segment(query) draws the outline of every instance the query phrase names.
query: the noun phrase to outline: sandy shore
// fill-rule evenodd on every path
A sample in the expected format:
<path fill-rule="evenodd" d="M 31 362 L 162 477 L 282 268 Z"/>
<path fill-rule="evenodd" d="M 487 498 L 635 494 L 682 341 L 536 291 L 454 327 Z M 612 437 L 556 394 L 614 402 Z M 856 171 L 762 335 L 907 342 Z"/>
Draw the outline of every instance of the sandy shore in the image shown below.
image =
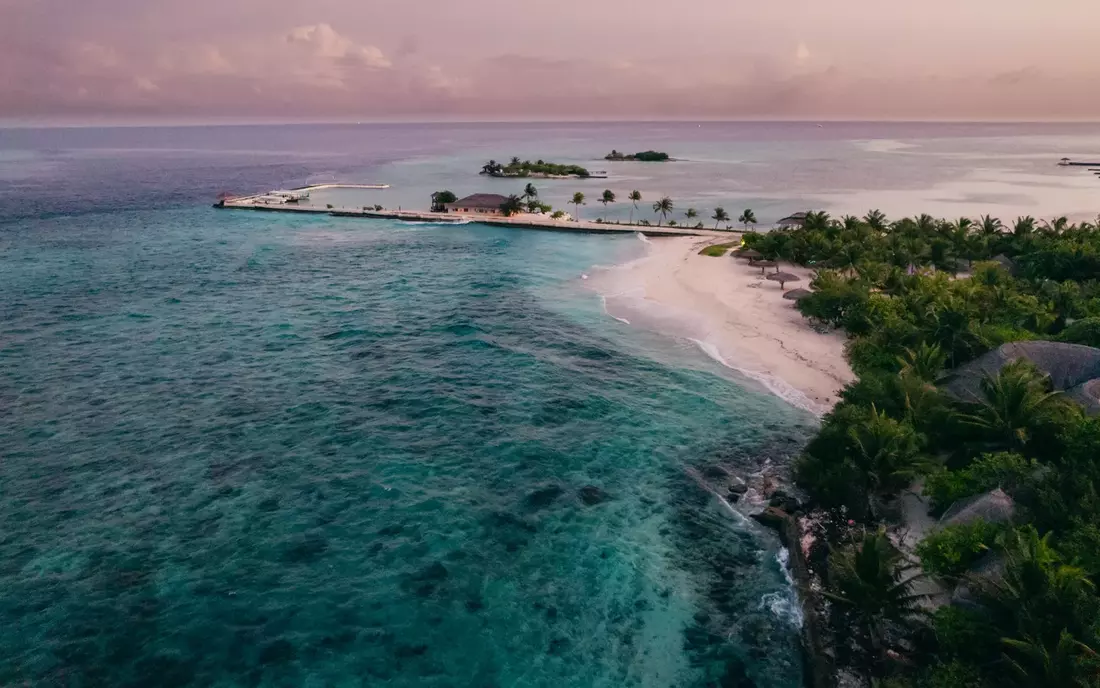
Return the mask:
<path fill-rule="evenodd" d="M 709 355 L 757 382 L 796 405 L 820 415 L 836 404 L 838 390 L 855 378 L 843 356 L 844 338 L 840 333 L 821 334 L 811 329 L 791 301 L 783 299 L 780 284 L 762 279 L 760 268 L 752 268 L 741 258 L 700 256 L 697 251 L 716 240 L 693 237 L 649 239 L 648 257 L 591 275 L 591 285 L 604 296 L 609 314 L 625 322 L 693 340 Z M 784 264 L 782 270 L 800 275 L 804 281 L 786 288 L 809 285 L 809 271 Z"/>

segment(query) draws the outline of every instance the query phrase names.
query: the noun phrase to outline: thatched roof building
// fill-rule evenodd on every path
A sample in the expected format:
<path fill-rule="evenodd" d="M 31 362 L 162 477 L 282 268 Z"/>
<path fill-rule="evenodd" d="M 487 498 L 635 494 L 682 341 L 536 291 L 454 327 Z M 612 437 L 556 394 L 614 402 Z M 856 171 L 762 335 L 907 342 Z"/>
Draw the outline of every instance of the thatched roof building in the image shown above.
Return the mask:
<path fill-rule="evenodd" d="M 1006 364 L 1022 359 L 1031 362 L 1040 371 L 1050 376 L 1054 390 L 1066 391 L 1070 397 L 1082 404 L 1091 413 L 1100 413 L 1100 349 L 1081 345 L 1046 341 L 1024 341 L 1006 344 L 958 368 L 951 374 L 940 380 L 939 386 L 953 396 L 961 400 L 970 401 L 980 398 L 981 381 L 986 376 L 996 376 Z"/>
<path fill-rule="evenodd" d="M 1006 523 L 1011 521 L 1015 514 L 1015 504 L 1012 498 L 998 487 L 990 492 L 960 501 L 950 507 L 940 520 L 940 525 L 945 526 L 969 524 L 981 519 L 988 523 Z"/>
<path fill-rule="evenodd" d="M 805 223 L 808 212 L 797 212 L 783 218 L 776 223 L 777 227 L 783 228 L 788 227 L 802 227 Z"/>

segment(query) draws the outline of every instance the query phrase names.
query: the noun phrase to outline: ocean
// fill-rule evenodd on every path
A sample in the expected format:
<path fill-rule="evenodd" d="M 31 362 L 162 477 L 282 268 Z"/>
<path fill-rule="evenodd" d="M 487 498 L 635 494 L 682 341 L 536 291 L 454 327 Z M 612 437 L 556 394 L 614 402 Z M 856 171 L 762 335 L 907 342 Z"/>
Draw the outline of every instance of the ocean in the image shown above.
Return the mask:
<path fill-rule="evenodd" d="M 331 125 L 89 129 L 0 129 L 0 645 L 0 683 L 77 686 L 800 686 L 799 615 L 777 541 L 715 492 L 724 470 L 741 476 L 786 464 L 813 432 L 817 421 L 688 341 L 648 332 L 611 317 L 582 276 L 645 257 L 645 242 L 637 238 L 214 210 L 214 196 L 336 180 L 392 184 L 386 191 L 314 197 L 313 202 L 423 208 L 433 190 L 518 192 L 515 180 L 489 180 L 476 174 L 484 160 L 515 155 L 608 168 L 610 180 L 535 181 L 548 203 L 607 187 L 674 196 L 679 207 L 752 207 L 763 224 L 798 209 L 885 198 L 905 213 L 906 203 L 958 204 L 962 215 L 989 207 L 1095 215 L 1096 178 L 1052 163 L 1100 148 L 1100 128 L 1081 125 L 683 124 Z M 660 166 L 593 161 L 612 149 L 664 149 L 683 161 Z M 581 207 L 581 212 L 626 218 L 627 206 Z"/>

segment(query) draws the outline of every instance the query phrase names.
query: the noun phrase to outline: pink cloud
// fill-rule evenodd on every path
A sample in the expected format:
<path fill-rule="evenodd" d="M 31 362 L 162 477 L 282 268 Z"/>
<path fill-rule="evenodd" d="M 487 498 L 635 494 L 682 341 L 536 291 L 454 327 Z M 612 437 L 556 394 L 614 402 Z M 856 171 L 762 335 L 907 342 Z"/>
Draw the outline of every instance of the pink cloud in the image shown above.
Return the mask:
<path fill-rule="evenodd" d="M 1031 0 L 936 0 L 888 8 L 877 0 L 835 0 L 828 4 L 791 0 L 750 3 L 686 0 L 671 4 L 654 0 L 560 0 L 515 11 L 514 4 L 499 0 L 466 0 L 456 3 L 397 0 L 351 1 L 225 0 L 99 0 L 92 4 L 63 0 L 0 0 L 0 118 L 70 115 L 301 118 L 440 117 L 776 117 L 1007 118 L 1096 117 L 1100 109 L 1100 46 L 1092 35 L 1100 20 L 1100 3 L 1066 0 L 1061 12 L 1049 12 Z"/>

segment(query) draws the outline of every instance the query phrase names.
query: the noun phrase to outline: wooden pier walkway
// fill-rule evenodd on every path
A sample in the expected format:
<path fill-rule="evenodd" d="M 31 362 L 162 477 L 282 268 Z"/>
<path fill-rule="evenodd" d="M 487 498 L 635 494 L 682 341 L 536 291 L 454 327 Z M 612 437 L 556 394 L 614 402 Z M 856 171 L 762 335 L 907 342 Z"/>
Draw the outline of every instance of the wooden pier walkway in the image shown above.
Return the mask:
<path fill-rule="evenodd" d="M 377 210 L 346 208 L 331 208 L 289 203 L 281 204 L 269 204 L 253 202 L 260 195 L 229 199 L 217 203 L 215 207 L 224 209 L 243 210 L 372 219 L 390 219 L 409 222 L 419 222 L 445 224 L 458 224 L 477 223 L 494 226 L 556 231 L 617 234 L 642 233 L 648 236 L 684 236 L 721 237 L 734 241 L 740 232 L 676 227 L 664 227 L 637 225 L 621 225 L 582 221 L 555 220 L 544 216 L 524 215 L 510 217 L 397 210 Z"/>

